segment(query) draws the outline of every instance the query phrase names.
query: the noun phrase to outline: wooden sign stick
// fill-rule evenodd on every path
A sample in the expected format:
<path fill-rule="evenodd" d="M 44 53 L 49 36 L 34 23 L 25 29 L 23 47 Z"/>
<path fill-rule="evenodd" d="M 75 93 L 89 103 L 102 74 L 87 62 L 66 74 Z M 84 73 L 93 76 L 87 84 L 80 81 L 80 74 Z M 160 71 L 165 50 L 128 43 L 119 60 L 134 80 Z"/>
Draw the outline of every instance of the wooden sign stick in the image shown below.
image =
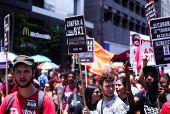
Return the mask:
<path fill-rule="evenodd" d="M 88 83 L 87 76 L 87 67 L 85 62 L 85 73 L 86 85 L 86 89 L 87 87 L 87 81 Z"/>
<path fill-rule="evenodd" d="M 8 81 L 7 77 L 8 73 L 8 61 L 7 63 L 8 59 L 8 53 L 6 53 L 6 97 L 8 94 Z"/>
<path fill-rule="evenodd" d="M 75 58 L 73 56 L 72 65 L 72 71 L 74 71 L 74 70 Z"/>
<path fill-rule="evenodd" d="M 84 92 L 83 83 L 82 74 L 81 67 L 79 53 L 78 55 L 79 67 L 80 72 L 81 82 L 82 90 L 84 103 L 84 107 L 86 107 L 85 95 Z"/>

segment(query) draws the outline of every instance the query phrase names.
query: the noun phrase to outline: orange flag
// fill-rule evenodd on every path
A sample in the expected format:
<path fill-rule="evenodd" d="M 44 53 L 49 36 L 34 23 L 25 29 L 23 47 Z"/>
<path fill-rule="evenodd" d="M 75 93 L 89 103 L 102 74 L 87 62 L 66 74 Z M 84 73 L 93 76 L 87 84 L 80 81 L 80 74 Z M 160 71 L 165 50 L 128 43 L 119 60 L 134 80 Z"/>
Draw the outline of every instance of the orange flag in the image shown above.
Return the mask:
<path fill-rule="evenodd" d="M 112 58 L 113 58 L 114 54 L 106 50 L 104 50 L 102 46 L 95 41 L 94 42 L 94 62 L 92 63 L 86 63 L 87 67 L 90 71 L 91 72 L 98 75 L 102 75 L 103 73 L 107 71 L 109 65 Z M 91 38 L 90 37 L 86 35 L 87 38 Z M 81 65 L 85 65 L 84 63 Z"/>

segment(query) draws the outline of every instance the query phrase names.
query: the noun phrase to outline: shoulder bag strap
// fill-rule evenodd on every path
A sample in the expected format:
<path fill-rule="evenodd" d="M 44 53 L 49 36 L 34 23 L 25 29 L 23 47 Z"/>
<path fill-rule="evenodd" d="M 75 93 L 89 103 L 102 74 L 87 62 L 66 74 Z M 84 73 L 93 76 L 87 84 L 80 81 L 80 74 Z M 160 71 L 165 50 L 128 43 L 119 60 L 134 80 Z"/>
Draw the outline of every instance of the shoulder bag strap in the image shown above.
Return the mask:
<path fill-rule="evenodd" d="M 64 93 L 67 86 L 67 84 L 62 91 L 61 94 L 59 104 L 60 106 L 60 103 L 63 98 Z M 58 114 L 59 109 L 59 105 L 57 108 L 56 114 Z"/>
<path fill-rule="evenodd" d="M 46 93 L 44 91 L 40 90 L 38 92 L 37 101 L 37 105 L 39 112 L 39 114 L 43 114 L 43 106 L 44 98 Z"/>
<path fill-rule="evenodd" d="M 77 92 L 73 93 L 74 97 L 75 108 L 77 106 L 77 102 L 76 93 Z"/>
<path fill-rule="evenodd" d="M 101 109 L 101 114 L 103 114 L 103 108 L 102 107 L 103 103 L 103 99 L 102 98 Z"/>
<path fill-rule="evenodd" d="M 5 114 L 9 114 L 10 110 L 11 107 L 15 98 L 15 95 L 13 95 L 13 96 L 9 101 L 6 108 L 5 113 Z"/>

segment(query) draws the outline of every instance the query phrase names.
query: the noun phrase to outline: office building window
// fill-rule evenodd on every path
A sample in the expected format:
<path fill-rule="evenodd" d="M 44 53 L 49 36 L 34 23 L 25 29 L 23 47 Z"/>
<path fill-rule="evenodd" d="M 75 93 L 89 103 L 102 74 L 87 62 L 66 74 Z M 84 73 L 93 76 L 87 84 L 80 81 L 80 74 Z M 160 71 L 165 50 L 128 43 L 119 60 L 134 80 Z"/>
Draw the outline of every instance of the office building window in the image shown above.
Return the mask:
<path fill-rule="evenodd" d="M 133 22 L 129 22 L 129 29 L 130 31 L 134 31 L 134 23 Z"/>
<path fill-rule="evenodd" d="M 104 12 L 104 21 L 107 22 L 111 23 L 112 19 L 112 13 L 106 10 Z"/>
<path fill-rule="evenodd" d="M 114 14 L 113 18 L 114 16 L 113 20 L 113 24 L 117 26 L 120 26 L 120 16 Z"/>
<path fill-rule="evenodd" d="M 77 0 L 32 0 L 33 5 L 47 10 L 53 12 L 57 14 L 64 15 L 62 16 L 68 17 L 73 15 L 77 13 L 76 7 L 77 9 L 78 5 L 77 7 L 77 2 L 74 2 Z M 80 7 L 81 9 L 81 6 Z"/>
<path fill-rule="evenodd" d="M 28 3 L 28 0 L 17 0 L 23 2 Z"/>
<path fill-rule="evenodd" d="M 129 9 L 130 11 L 134 11 L 134 3 L 130 1 L 129 2 Z"/>
<path fill-rule="evenodd" d="M 155 7 L 156 17 L 160 17 L 159 12 L 159 7 Z"/>
<path fill-rule="evenodd" d="M 137 24 L 136 23 L 135 30 L 136 32 L 140 33 L 140 26 Z"/>
<path fill-rule="evenodd" d="M 122 0 L 122 6 L 126 8 L 128 8 L 128 0 Z"/>
<path fill-rule="evenodd" d="M 35 6 L 42 8 L 44 8 L 44 0 L 32 0 L 32 4 Z"/>
<path fill-rule="evenodd" d="M 148 34 L 149 36 L 148 32 L 148 28 L 144 29 L 147 31 L 145 32 L 147 36 Z"/>
<path fill-rule="evenodd" d="M 135 9 L 136 13 L 136 14 L 140 15 L 140 6 L 136 5 Z"/>
<path fill-rule="evenodd" d="M 123 18 L 122 19 L 122 28 L 127 29 L 128 25 L 128 20 L 127 20 Z"/>
<path fill-rule="evenodd" d="M 115 3 L 120 4 L 121 4 L 121 1 L 119 0 L 114 0 Z"/>
<path fill-rule="evenodd" d="M 145 27 L 141 27 L 141 33 L 144 34 L 145 34 Z"/>
<path fill-rule="evenodd" d="M 164 8 L 162 6 L 161 11 L 161 17 L 164 17 Z"/>
<path fill-rule="evenodd" d="M 141 16 L 145 18 L 145 9 L 141 8 Z"/>

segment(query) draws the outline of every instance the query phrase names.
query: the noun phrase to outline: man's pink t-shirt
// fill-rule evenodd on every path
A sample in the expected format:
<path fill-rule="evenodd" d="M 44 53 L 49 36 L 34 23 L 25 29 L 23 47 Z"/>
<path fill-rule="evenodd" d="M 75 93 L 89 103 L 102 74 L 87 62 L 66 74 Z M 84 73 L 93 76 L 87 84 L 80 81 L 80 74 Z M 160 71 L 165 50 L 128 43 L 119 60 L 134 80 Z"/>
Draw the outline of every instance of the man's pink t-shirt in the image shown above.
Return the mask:
<path fill-rule="evenodd" d="M 64 93 L 65 97 L 65 107 L 67 103 L 69 97 L 72 93 L 77 92 L 77 88 L 75 87 L 71 88 L 68 86 L 67 86 Z"/>

